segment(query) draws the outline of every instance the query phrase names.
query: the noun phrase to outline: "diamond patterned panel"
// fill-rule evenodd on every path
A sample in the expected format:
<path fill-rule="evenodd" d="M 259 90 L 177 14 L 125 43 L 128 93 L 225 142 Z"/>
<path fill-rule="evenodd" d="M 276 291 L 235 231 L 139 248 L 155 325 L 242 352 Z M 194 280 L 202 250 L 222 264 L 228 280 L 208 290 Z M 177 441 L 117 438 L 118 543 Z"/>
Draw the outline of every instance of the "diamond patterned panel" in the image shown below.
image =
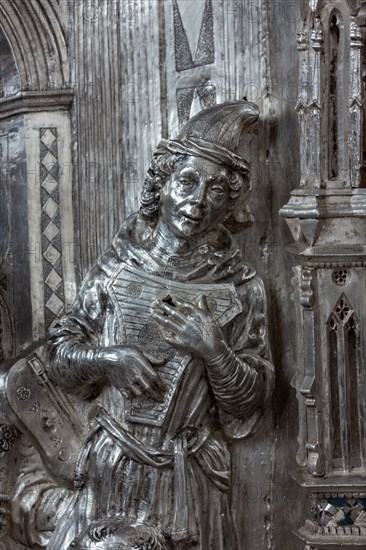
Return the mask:
<path fill-rule="evenodd" d="M 50 195 L 58 185 L 58 182 L 49 174 L 48 174 L 43 183 L 42 186 Z"/>
<path fill-rule="evenodd" d="M 60 314 L 63 308 L 64 302 L 58 298 L 58 297 L 54 292 L 49 300 L 48 300 L 46 304 L 46 308 L 56 317 Z"/>
<path fill-rule="evenodd" d="M 52 321 L 59 316 L 63 309 L 64 301 L 64 290 L 62 270 L 62 258 L 59 207 L 59 172 L 58 139 L 57 128 L 40 128 L 40 184 L 42 188 L 41 201 L 42 212 L 41 219 L 44 289 L 45 301 L 45 320 L 47 328 Z"/>
<path fill-rule="evenodd" d="M 43 211 L 47 214 L 50 219 L 54 218 L 58 210 L 58 204 L 50 197 L 47 201 L 43 207 Z"/>
<path fill-rule="evenodd" d="M 62 279 L 55 269 L 52 269 L 50 273 L 46 279 L 45 282 L 54 292 L 56 291 Z"/>
<path fill-rule="evenodd" d="M 51 241 L 58 235 L 60 231 L 58 227 L 51 221 L 43 232 L 43 233 L 49 241 Z"/>
<path fill-rule="evenodd" d="M 46 260 L 53 266 L 54 266 L 60 257 L 60 252 L 51 244 L 49 244 L 49 245 L 43 254 L 45 260 Z"/>
<path fill-rule="evenodd" d="M 49 149 L 50 149 L 52 144 L 57 140 L 57 131 L 54 129 L 48 128 L 46 129 L 41 129 L 41 142 Z"/>
<path fill-rule="evenodd" d="M 58 163 L 58 159 L 49 151 L 48 151 L 43 160 L 43 163 L 46 168 L 50 170 Z"/>

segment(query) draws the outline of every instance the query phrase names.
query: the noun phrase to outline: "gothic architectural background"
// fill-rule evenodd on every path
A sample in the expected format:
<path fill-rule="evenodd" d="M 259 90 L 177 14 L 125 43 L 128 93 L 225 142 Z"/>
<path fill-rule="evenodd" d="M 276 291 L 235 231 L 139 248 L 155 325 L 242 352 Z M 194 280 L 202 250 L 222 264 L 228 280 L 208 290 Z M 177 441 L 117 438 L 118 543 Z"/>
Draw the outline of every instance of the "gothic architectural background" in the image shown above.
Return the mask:
<path fill-rule="evenodd" d="M 233 447 L 234 465 L 233 494 L 234 512 L 244 549 L 303 550 L 305 543 L 290 532 L 299 529 L 311 515 L 310 498 L 290 474 L 306 461 L 304 432 L 300 430 L 297 395 L 299 354 L 297 348 L 301 325 L 297 301 L 295 258 L 285 250 L 292 241 L 291 234 L 278 213 L 298 185 L 305 168 L 300 163 L 300 143 L 305 149 L 307 136 L 300 142 L 298 116 L 295 110 L 298 100 L 298 67 L 297 37 L 318 1 L 291 0 L 0 0 L 0 229 L 0 355 L 5 373 L 9 361 L 33 342 L 42 339 L 50 322 L 71 302 L 81 278 L 108 244 L 125 218 L 135 210 L 150 156 L 159 139 L 173 132 L 194 113 L 217 102 L 245 97 L 259 104 L 261 115 L 258 136 L 246 144 L 252 164 L 252 193 L 249 207 L 257 223 L 240 236 L 245 259 L 256 267 L 264 280 L 269 301 L 270 331 L 277 381 L 272 410 L 255 436 Z M 0 498 L 5 511 L 12 492 L 11 478 L 17 445 L 0 453 Z M 334 324 L 349 305 L 348 298 L 334 305 Z M 333 274 L 341 286 L 347 274 L 340 269 Z M 327 505 L 325 497 L 316 504 L 320 515 Z M 0 416 L 0 429 L 6 433 L 7 417 Z M 311 273 L 303 272 L 304 293 Z M 363 2 L 340 2 L 358 9 Z M 304 402 L 300 408 L 300 426 L 305 415 Z M 335 329 L 329 313 L 329 335 Z M 362 493 L 351 506 L 362 505 Z M 8 516 L 4 513 L 4 534 Z"/>

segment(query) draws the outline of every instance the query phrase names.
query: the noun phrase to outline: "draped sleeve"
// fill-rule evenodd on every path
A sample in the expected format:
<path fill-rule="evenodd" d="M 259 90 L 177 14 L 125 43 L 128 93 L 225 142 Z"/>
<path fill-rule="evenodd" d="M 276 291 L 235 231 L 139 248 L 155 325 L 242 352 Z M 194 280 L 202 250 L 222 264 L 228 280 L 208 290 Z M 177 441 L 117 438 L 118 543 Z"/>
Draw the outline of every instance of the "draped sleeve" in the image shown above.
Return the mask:
<path fill-rule="evenodd" d="M 236 317 L 228 327 L 227 340 L 231 356 L 226 359 L 231 363 L 231 376 L 226 375 L 221 381 L 221 385 L 214 392 L 219 403 L 219 411 L 221 423 L 227 436 L 231 439 L 240 439 L 253 433 L 258 426 L 259 422 L 270 402 L 274 384 L 274 373 L 268 341 L 268 318 L 266 304 L 265 293 L 262 280 L 257 276 L 237 287 L 238 293 L 243 305 L 243 312 Z"/>
<path fill-rule="evenodd" d="M 108 272 L 114 264 L 111 252 L 107 252 L 89 272 L 83 282 L 80 290 L 70 312 L 60 320 L 56 321 L 50 328 L 48 342 L 51 355 L 50 368 L 50 375 L 53 380 L 66 391 L 75 393 L 85 397 L 91 396 L 101 384 L 103 380 L 95 358 L 97 349 L 101 346 L 107 317 L 110 315 L 106 289 L 106 285 L 108 278 Z"/>

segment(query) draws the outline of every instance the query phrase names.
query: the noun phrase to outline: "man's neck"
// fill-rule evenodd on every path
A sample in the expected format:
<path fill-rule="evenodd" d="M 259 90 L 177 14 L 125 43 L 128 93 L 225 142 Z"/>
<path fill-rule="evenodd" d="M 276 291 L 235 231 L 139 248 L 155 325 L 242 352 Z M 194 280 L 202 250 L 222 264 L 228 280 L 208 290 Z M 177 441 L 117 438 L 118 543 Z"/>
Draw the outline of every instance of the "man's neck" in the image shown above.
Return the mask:
<path fill-rule="evenodd" d="M 174 234 L 166 224 L 160 220 L 159 221 L 152 241 L 151 252 L 157 254 L 161 254 L 168 257 L 179 256 L 183 256 L 195 250 L 205 242 L 205 238 L 200 238 L 194 237 L 185 239 Z"/>

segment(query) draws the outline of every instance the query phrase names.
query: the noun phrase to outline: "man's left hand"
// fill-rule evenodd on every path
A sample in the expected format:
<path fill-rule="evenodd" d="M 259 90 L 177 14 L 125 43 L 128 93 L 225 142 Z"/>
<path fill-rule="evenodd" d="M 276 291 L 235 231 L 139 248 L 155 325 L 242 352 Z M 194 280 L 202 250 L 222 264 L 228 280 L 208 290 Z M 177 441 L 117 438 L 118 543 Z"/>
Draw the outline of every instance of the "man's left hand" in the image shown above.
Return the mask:
<path fill-rule="evenodd" d="M 210 313 L 205 295 L 200 295 L 193 303 L 184 301 L 178 298 L 173 299 L 173 306 L 161 300 L 156 302 L 152 311 L 153 318 L 159 323 L 164 337 L 166 341 L 176 348 L 209 361 L 221 355 L 226 349 L 225 339 L 221 329 L 217 322 Z"/>

